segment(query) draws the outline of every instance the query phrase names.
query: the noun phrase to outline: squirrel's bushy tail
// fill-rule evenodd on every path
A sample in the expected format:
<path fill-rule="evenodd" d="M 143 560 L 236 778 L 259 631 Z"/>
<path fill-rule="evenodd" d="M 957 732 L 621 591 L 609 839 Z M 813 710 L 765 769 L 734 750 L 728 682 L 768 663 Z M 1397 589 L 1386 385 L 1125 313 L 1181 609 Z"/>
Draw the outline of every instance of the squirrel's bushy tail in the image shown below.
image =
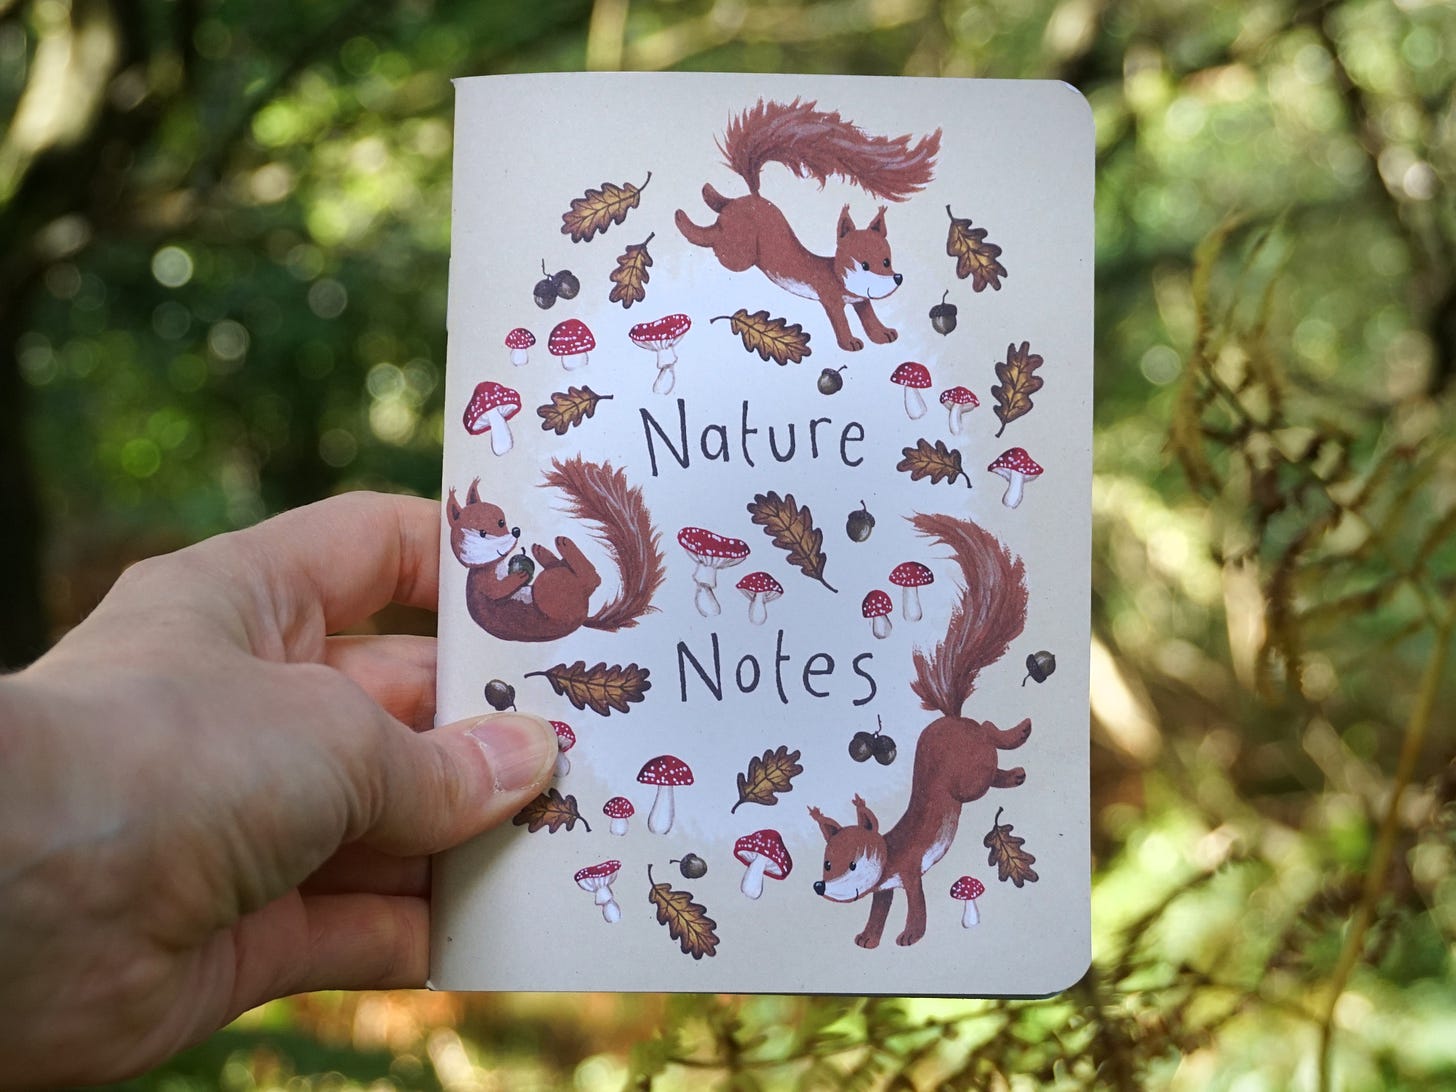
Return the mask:
<path fill-rule="evenodd" d="M 835 113 L 818 111 L 814 102 L 804 103 L 797 99 L 788 104 L 762 101 L 731 120 L 719 145 L 729 167 L 744 179 L 751 194 L 759 194 L 761 169 L 769 162 L 779 162 L 800 178 L 814 178 L 822 187 L 831 175 L 846 179 L 875 198 L 902 201 L 920 190 L 931 180 L 940 144 L 940 129 L 912 145 L 908 134 L 894 138 L 870 136 Z"/>
<path fill-rule="evenodd" d="M 918 649 L 913 653 L 916 675 L 911 687 L 926 709 L 937 710 L 947 716 L 960 716 L 962 707 L 972 693 L 980 670 L 999 659 L 1024 628 L 1028 596 L 1023 561 L 1013 558 L 998 539 L 974 523 L 941 514 L 916 514 L 910 519 L 918 533 L 949 547 L 962 572 L 961 598 L 952 611 L 945 639 L 930 653 Z"/>
<path fill-rule="evenodd" d="M 621 577 L 621 590 L 584 623 L 589 628 L 612 631 L 635 626 L 640 618 L 654 609 L 650 601 L 665 579 L 665 563 L 661 548 L 661 535 L 653 526 L 639 487 L 628 485 L 624 472 L 608 463 L 596 464 L 575 456 L 564 461 L 553 459 L 551 468 L 545 473 L 544 487 L 560 489 L 567 499 L 566 512 L 574 519 L 590 521 L 599 526 L 592 534 L 607 550 Z"/>

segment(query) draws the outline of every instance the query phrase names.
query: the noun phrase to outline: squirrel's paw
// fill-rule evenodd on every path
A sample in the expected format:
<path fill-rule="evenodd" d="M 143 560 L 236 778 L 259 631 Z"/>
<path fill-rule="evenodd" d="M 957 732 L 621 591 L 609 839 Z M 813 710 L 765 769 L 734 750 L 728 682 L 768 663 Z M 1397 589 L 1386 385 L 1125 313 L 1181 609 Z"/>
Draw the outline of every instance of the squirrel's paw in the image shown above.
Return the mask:
<path fill-rule="evenodd" d="M 910 946 L 922 939 L 925 933 L 925 929 L 923 926 L 916 929 L 907 928 L 900 934 L 896 937 L 896 944 L 900 946 Z"/>
<path fill-rule="evenodd" d="M 877 947 L 880 938 L 878 933 L 872 933 L 868 930 L 856 936 L 855 943 L 862 948 L 871 949 Z"/>
<path fill-rule="evenodd" d="M 858 338 L 851 336 L 847 337 L 842 337 L 838 339 L 838 344 L 840 348 L 846 351 L 858 351 L 863 349 L 864 343 Z"/>
<path fill-rule="evenodd" d="M 877 332 L 866 331 L 873 342 L 883 344 L 892 342 L 898 339 L 898 332 L 890 328 L 883 328 Z"/>

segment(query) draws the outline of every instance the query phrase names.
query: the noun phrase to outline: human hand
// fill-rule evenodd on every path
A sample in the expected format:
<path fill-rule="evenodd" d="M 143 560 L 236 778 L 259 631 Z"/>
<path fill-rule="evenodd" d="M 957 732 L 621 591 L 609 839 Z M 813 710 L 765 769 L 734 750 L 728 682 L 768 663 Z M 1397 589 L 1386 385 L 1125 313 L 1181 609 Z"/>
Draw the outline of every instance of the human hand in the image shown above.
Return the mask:
<path fill-rule="evenodd" d="M 427 731 L 434 714 L 434 639 L 402 636 L 333 636 L 392 601 L 433 608 L 437 591 L 439 512 L 423 499 L 353 493 L 128 568 L 93 614 L 36 664 L 0 683 L 0 1053 L 7 1061 L 1 1084 L 47 1085 L 115 1079 L 146 1070 L 264 1000 L 312 989 L 420 986 L 427 972 L 428 855 L 460 842 L 512 815 L 548 781 L 558 748 L 550 727 L 536 718 L 506 713 Z"/>

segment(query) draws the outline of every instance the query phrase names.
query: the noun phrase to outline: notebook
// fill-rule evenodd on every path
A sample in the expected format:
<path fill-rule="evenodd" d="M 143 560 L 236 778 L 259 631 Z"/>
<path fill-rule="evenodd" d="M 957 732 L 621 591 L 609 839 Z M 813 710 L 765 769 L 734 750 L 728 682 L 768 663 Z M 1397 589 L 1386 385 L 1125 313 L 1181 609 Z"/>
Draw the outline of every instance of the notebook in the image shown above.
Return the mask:
<path fill-rule="evenodd" d="M 441 528 L 438 714 L 441 723 L 512 706 L 552 720 L 562 748 L 552 785 L 506 825 L 440 857 L 434 868 L 431 985 L 440 989 L 669 991 L 1038 996 L 1072 985 L 1090 963 L 1088 716 L 1094 141 L 1088 104 L 1061 82 L 763 75 L 613 73 L 485 77 L 458 81 Z"/>

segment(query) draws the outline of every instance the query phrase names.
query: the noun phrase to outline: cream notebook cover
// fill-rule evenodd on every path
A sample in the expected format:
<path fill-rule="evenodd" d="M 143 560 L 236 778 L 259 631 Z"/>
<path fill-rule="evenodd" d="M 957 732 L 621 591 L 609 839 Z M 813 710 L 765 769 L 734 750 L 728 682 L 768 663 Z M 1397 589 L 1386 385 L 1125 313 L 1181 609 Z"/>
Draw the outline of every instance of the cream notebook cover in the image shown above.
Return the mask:
<path fill-rule="evenodd" d="M 556 721 L 563 749 L 553 786 L 508 825 L 438 859 L 434 874 L 432 986 L 451 989 L 1046 995 L 1076 982 L 1089 964 L 1088 686 L 1094 142 L 1088 106 L 1071 87 L 1051 82 L 690 74 L 553 74 L 458 81 L 440 590 L 438 719 L 443 723 L 513 704 Z"/>

